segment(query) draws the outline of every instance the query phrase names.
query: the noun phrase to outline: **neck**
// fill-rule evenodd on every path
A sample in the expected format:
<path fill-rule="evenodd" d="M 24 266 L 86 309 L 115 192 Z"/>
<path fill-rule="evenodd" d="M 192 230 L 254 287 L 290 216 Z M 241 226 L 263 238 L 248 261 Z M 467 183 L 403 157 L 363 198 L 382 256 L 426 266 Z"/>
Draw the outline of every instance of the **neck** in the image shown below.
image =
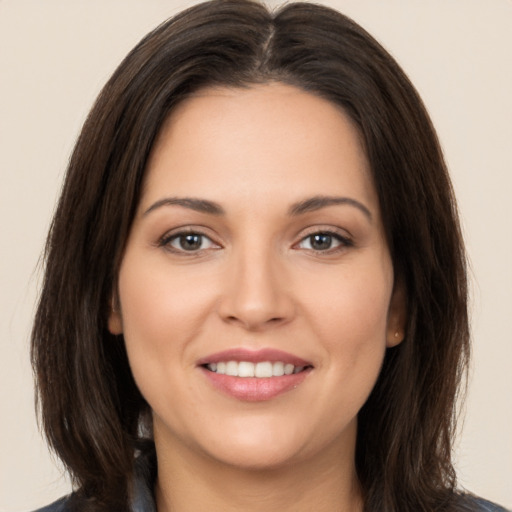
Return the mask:
<path fill-rule="evenodd" d="M 196 452 L 174 446 L 172 452 L 161 448 L 157 440 L 158 465 L 158 476 L 155 491 L 158 512 L 194 512 L 198 510 L 208 510 L 212 512 L 233 512 L 237 511 L 252 512 L 264 510 L 268 512 L 302 512 L 314 510 L 318 512 L 335 512 L 344 511 L 357 512 L 363 510 L 362 496 L 355 469 L 353 451 L 341 453 L 340 447 L 327 447 L 322 454 L 317 454 L 315 460 L 305 459 L 278 467 L 261 469 L 250 469 L 230 466 Z"/>

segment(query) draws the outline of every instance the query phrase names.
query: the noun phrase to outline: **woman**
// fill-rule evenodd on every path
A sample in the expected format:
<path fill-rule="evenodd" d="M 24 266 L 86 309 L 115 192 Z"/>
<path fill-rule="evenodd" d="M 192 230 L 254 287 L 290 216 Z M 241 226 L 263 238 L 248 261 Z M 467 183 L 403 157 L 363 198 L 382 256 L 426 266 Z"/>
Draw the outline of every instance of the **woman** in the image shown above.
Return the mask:
<path fill-rule="evenodd" d="M 457 492 L 451 454 L 455 399 L 469 357 L 465 262 L 454 197 L 435 133 L 416 91 L 391 57 L 361 28 L 331 9 L 305 4 L 289 4 L 273 14 L 259 4 L 237 0 L 200 4 L 158 27 L 129 54 L 106 85 L 87 119 L 72 157 L 48 241 L 45 280 L 33 332 L 33 356 L 45 435 L 74 478 L 76 492 L 46 510 L 316 510 L 501 510 L 492 504 Z"/>

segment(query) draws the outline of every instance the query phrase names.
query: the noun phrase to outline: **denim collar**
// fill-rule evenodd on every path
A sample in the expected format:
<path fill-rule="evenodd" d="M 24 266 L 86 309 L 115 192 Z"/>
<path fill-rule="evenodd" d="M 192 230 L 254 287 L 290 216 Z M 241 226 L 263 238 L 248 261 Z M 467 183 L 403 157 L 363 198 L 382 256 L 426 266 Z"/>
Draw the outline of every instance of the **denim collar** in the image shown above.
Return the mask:
<path fill-rule="evenodd" d="M 156 478 L 156 457 L 154 447 L 150 449 L 141 450 L 136 458 L 135 467 L 134 496 L 131 503 L 131 512 L 156 512 L 156 507 L 153 490 Z"/>
<path fill-rule="evenodd" d="M 135 465 L 134 497 L 131 503 L 131 512 L 157 512 L 154 495 L 154 487 L 156 480 L 157 469 L 155 448 L 153 444 L 147 444 L 138 454 L 136 458 Z M 480 512 L 512 512 L 498 505 L 477 497 L 467 494 L 462 494 L 458 497 L 473 510 Z M 44 510 L 39 512 L 46 512 L 45 508 Z"/>

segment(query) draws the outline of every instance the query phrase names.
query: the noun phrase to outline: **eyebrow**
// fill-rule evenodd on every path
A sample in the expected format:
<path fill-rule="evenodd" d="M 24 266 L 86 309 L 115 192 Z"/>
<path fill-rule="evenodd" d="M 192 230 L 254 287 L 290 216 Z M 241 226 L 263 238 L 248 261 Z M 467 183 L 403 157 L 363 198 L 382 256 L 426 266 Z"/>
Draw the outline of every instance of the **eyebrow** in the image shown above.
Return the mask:
<path fill-rule="evenodd" d="M 173 197 L 169 197 L 157 201 L 150 206 L 143 214 L 144 217 L 151 212 L 161 207 L 176 205 L 203 213 L 218 215 L 226 214 L 224 210 L 219 204 L 212 201 L 201 199 L 185 197 L 186 198 Z"/>
<path fill-rule="evenodd" d="M 360 210 L 371 221 L 372 215 L 369 209 L 360 202 L 352 198 L 333 196 L 315 196 L 293 204 L 289 209 L 288 214 L 292 216 L 296 216 L 334 205 L 347 205 L 352 206 Z M 176 205 L 203 213 L 217 215 L 225 215 L 225 210 L 217 203 L 209 200 L 185 197 L 186 198 L 170 197 L 156 201 L 142 214 L 144 216 L 157 209 L 164 206 L 171 206 Z"/>
<path fill-rule="evenodd" d="M 321 209 L 329 206 L 338 205 L 348 205 L 359 209 L 372 222 L 372 215 L 369 209 L 362 203 L 352 198 L 347 197 L 329 196 L 313 196 L 315 197 L 308 198 L 292 205 L 289 210 L 289 215 L 296 216 Z"/>

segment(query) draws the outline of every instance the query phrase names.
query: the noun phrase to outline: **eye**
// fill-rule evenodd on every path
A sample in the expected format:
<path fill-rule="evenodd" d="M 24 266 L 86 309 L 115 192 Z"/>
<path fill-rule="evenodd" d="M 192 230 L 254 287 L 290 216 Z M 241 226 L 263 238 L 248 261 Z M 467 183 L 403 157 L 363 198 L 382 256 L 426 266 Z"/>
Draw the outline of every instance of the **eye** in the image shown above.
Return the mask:
<path fill-rule="evenodd" d="M 220 247 L 212 241 L 209 237 L 201 233 L 193 232 L 183 232 L 163 237 L 159 245 L 164 247 L 174 252 L 187 252 L 191 253 Z"/>
<path fill-rule="evenodd" d="M 352 245 L 351 241 L 347 238 L 332 232 L 317 232 L 309 235 L 302 239 L 297 246 L 298 248 L 320 252 L 325 252 L 335 250 L 341 247 L 346 247 Z"/>

